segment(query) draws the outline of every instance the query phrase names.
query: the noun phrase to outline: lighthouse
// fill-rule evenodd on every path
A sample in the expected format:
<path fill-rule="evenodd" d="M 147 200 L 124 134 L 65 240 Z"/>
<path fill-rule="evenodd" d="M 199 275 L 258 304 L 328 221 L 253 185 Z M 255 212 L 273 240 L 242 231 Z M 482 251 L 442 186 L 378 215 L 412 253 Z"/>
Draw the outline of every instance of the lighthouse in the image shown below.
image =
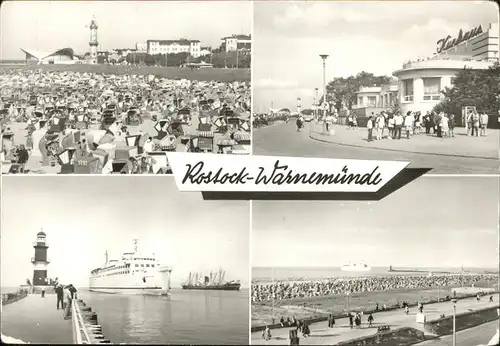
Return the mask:
<path fill-rule="evenodd" d="M 35 250 L 35 254 L 31 261 L 33 265 L 34 272 L 33 273 L 33 280 L 32 282 L 33 286 L 49 286 L 49 280 L 47 274 L 47 268 L 49 263 L 47 255 L 48 245 L 46 241 L 46 234 L 41 230 L 37 235 L 37 240 L 32 244 Z"/>
<path fill-rule="evenodd" d="M 92 64 L 97 64 L 97 52 L 98 46 L 97 35 L 97 31 L 98 27 L 94 16 L 89 26 L 90 30 L 90 38 L 89 42 L 90 50 L 90 58 L 89 63 Z"/>

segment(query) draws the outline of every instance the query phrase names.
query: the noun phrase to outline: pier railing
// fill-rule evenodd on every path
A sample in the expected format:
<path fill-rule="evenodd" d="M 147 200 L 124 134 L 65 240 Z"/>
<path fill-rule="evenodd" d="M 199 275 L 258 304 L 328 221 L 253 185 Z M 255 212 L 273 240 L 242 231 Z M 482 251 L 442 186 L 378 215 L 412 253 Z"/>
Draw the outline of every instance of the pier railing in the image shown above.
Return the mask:
<path fill-rule="evenodd" d="M 91 308 L 87 306 L 81 299 L 73 299 L 71 302 L 71 316 L 72 320 L 73 342 L 75 344 L 96 344 L 109 343 L 111 342 L 103 337 L 102 330 L 102 326 L 98 325 L 97 314 L 91 311 Z"/>

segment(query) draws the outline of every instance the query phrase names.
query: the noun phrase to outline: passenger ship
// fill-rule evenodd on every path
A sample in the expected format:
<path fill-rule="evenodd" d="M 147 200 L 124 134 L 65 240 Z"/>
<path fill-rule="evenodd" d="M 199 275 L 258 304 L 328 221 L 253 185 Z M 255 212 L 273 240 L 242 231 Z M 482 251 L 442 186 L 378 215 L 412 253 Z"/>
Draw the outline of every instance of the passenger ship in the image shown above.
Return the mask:
<path fill-rule="evenodd" d="M 360 272 L 366 272 L 371 271 L 371 267 L 366 264 L 362 262 L 358 263 L 350 263 L 343 265 L 340 269 L 342 270 L 341 271 Z"/>
<path fill-rule="evenodd" d="M 134 252 L 124 252 L 119 260 L 108 260 L 108 252 L 105 253 L 106 261 L 103 267 L 93 269 L 90 274 L 89 287 L 90 291 L 107 293 L 130 294 L 163 295 L 168 295 L 170 288 L 170 284 L 171 268 L 161 265 L 154 254 L 146 254 L 138 252 L 138 240 L 134 239 Z"/>

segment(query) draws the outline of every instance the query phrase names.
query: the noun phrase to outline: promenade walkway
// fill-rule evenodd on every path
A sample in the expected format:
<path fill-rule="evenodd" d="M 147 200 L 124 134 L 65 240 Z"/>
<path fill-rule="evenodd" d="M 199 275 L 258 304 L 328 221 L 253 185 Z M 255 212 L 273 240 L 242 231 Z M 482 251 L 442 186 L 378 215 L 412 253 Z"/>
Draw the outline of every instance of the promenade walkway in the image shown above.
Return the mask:
<path fill-rule="evenodd" d="M 411 162 L 409 168 L 432 168 L 430 174 L 499 174 L 498 152 L 499 146 L 499 130 L 489 130 L 488 137 L 469 137 L 458 134 L 465 129 L 457 129 L 455 138 L 439 138 L 422 134 L 409 139 L 393 140 L 385 139 L 381 141 L 366 142 L 367 128 L 350 130 L 340 125 L 334 127 L 335 135 L 331 136 L 321 135 L 323 125 L 307 122 L 301 132 L 297 132 L 294 120 L 288 123 L 278 122 L 271 126 L 254 129 L 252 142 L 254 155 L 267 155 L 301 157 L 372 160 L 407 161 Z M 457 154 L 470 156 L 451 156 Z M 482 155 L 487 158 L 477 158 Z M 419 150 L 423 153 L 414 153 Z"/>
<path fill-rule="evenodd" d="M 57 310 L 56 307 L 57 302 L 55 294 L 47 294 L 44 299 L 38 294 L 36 295 L 31 295 L 14 303 L 2 306 L 1 323 L 2 334 L 11 337 L 30 343 L 55 344 L 71 344 L 73 341 L 71 320 L 63 320 L 63 310 Z"/>
<path fill-rule="evenodd" d="M 498 160 L 499 156 L 499 130 L 488 129 L 488 135 L 484 137 L 475 137 L 467 136 L 464 128 L 455 128 L 455 137 L 447 137 L 439 138 L 433 134 L 429 135 L 422 133 L 411 136 L 408 140 L 403 132 L 400 140 L 392 140 L 387 138 L 388 130 L 384 129 L 384 139 L 367 142 L 367 128 L 362 128 L 352 129 L 342 125 L 333 125 L 334 135 L 328 135 L 324 133 L 322 124 L 310 123 L 309 133 L 311 139 L 335 144 L 376 149 L 407 152 L 412 153 L 470 158 L 477 158 Z M 374 129 L 373 135 L 375 139 L 376 133 Z"/>
<path fill-rule="evenodd" d="M 362 317 L 363 322 L 361 329 L 350 329 L 348 318 L 337 319 L 335 327 L 331 329 L 327 327 L 327 321 L 318 322 L 310 325 L 311 334 L 305 342 L 301 335 L 301 343 L 312 345 L 332 345 L 342 341 L 347 341 L 352 339 L 376 334 L 378 325 L 388 325 L 393 329 L 404 327 L 412 327 L 423 331 L 423 325 L 416 322 L 416 318 L 417 308 L 411 308 L 409 316 L 405 314 L 403 309 L 385 312 L 374 313 L 374 322 L 372 327 L 368 328 L 366 320 L 368 315 Z M 483 297 L 479 303 L 475 298 L 471 298 L 458 301 L 456 307 L 457 314 L 491 307 L 498 306 L 500 295 L 495 293 L 493 303 L 489 302 L 487 297 Z M 269 342 L 262 339 L 262 332 L 255 332 L 251 334 L 251 343 L 259 345 L 280 345 L 289 343 L 288 336 L 290 328 L 283 328 L 279 329 L 271 330 L 272 338 Z M 427 321 L 437 320 L 442 313 L 449 317 L 452 313 L 452 302 L 444 302 L 424 305 L 424 311 L 427 316 Z"/>

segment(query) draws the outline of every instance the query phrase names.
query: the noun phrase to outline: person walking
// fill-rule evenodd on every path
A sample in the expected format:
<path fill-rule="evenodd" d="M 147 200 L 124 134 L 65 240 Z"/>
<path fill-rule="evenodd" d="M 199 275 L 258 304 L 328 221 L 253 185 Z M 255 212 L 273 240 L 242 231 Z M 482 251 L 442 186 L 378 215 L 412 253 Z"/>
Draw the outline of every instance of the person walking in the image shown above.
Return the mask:
<path fill-rule="evenodd" d="M 414 117 L 411 113 L 410 110 L 407 114 L 407 115 L 404 120 L 404 124 L 406 132 L 407 138 L 408 140 L 410 137 L 410 133 L 412 132 L 413 128 L 414 121 Z"/>
<path fill-rule="evenodd" d="M 266 326 L 266 327 L 262 334 L 262 339 L 266 340 L 264 341 L 269 341 L 271 338 L 271 332 L 268 326 Z"/>
<path fill-rule="evenodd" d="M 68 285 L 64 287 L 63 295 L 64 293 L 64 301 L 65 307 L 63 317 L 66 320 L 71 319 L 71 311 L 72 297 L 71 292 L 69 288 L 69 285 Z"/>
<path fill-rule="evenodd" d="M 387 121 L 388 123 L 388 139 L 392 139 L 394 136 L 394 116 L 392 115 L 390 116 L 389 116 Z"/>
<path fill-rule="evenodd" d="M 394 138 L 401 139 L 401 132 L 404 120 L 404 119 L 401 114 L 397 113 L 394 118 L 395 130 L 394 134 Z"/>
<path fill-rule="evenodd" d="M 369 328 L 372 327 L 372 324 L 374 320 L 372 313 L 370 313 L 367 319 L 368 323 L 368 326 Z"/>
<path fill-rule="evenodd" d="M 441 127 L 442 131 L 445 136 L 449 137 L 450 133 L 449 132 L 449 119 L 447 115 L 445 113 L 441 120 Z"/>
<path fill-rule="evenodd" d="M 20 164 L 20 172 L 23 173 L 25 172 L 26 163 L 28 162 L 29 158 L 29 154 L 24 145 L 20 145 L 20 146 L 17 152 L 18 158 L 18 164 Z"/>
<path fill-rule="evenodd" d="M 472 136 L 476 135 L 477 138 L 479 135 L 479 127 L 480 119 L 479 115 L 477 111 L 475 111 L 472 115 Z"/>
<path fill-rule="evenodd" d="M 368 135 L 367 141 L 370 142 L 372 141 L 373 125 L 373 118 L 370 116 L 368 119 L 367 123 Z"/>
<path fill-rule="evenodd" d="M 385 127 L 385 119 L 383 115 L 381 113 L 377 118 L 377 140 L 382 140 L 383 136 L 383 131 Z"/>
<path fill-rule="evenodd" d="M 483 136 L 487 136 L 487 127 L 489 118 L 486 112 L 483 111 L 481 115 L 480 116 L 480 135 Z"/>
<path fill-rule="evenodd" d="M 423 119 L 425 128 L 426 130 L 426 134 L 428 135 L 430 134 L 431 122 L 431 116 L 429 112 L 427 112 Z"/>
<path fill-rule="evenodd" d="M 61 305 L 61 308 L 64 309 L 64 301 L 63 303 L 64 291 L 62 285 L 57 285 L 57 287 L 55 289 L 56 294 L 57 298 L 57 310 L 59 310 L 59 305 Z"/>
<path fill-rule="evenodd" d="M 449 129 L 449 133 L 451 137 L 455 137 L 454 134 L 455 120 L 455 116 L 452 112 L 450 115 L 449 113 L 449 125 L 448 123 Z"/>

